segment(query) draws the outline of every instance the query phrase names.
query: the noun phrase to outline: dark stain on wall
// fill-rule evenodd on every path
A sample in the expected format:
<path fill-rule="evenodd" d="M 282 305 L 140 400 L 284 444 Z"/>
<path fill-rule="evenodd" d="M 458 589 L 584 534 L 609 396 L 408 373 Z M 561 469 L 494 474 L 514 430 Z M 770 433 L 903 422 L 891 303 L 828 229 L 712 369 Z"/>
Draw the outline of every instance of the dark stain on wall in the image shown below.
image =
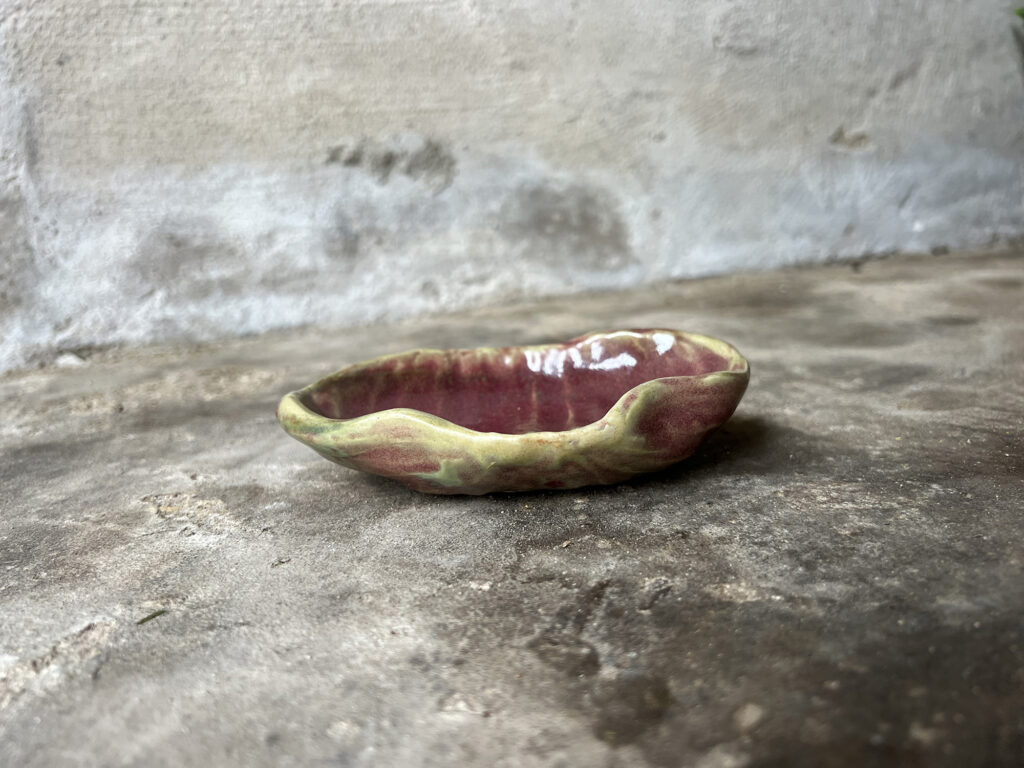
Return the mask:
<path fill-rule="evenodd" d="M 439 140 L 428 138 L 415 147 L 403 146 L 393 141 L 365 138 L 349 144 L 340 144 L 329 149 L 325 163 L 329 165 L 336 164 L 348 168 L 359 168 L 375 178 L 379 184 L 388 184 L 394 174 L 400 174 L 416 181 L 420 181 L 433 188 L 437 194 L 451 185 L 457 172 L 457 161 L 449 148 Z"/>
<path fill-rule="evenodd" d="M 521 187 L 503 206 L 498 230 L 511 241 L 525 241 L 529 247 L 527 258 L 536 261 L 574 261 L 587 270 L 609 270 L 627 266 L 635 260 L 629 245 L 629 233 L 614 197 L 606 190 L 581 184 L 546 182 Z"/>
<path fill-rule="evenodd" d="M 27 293 L 32 282 L 29 278 L 33 270 L 33 250 L 29 241 L 25 218 L 24 201 L 20 195 L 16 193 L 10 196 L 0 197 L 0 242 L 4 242 L 5 252 L 4 257 L 0 262 L 0 318 L 27 304 Z"/>
<path fill-rule="evenodd" d="M 333 216 L 333 225 L 324 232 L 323 239 L 325 253 L 333 260 L 353 262 L 358 256 L 363 237 L 350 215 L 343 210 L 338 209 Z"/>
<path fill-rule="evenodd" d="M 170 296 L 199 300 L 218 295 L 229 295 L 237 293 L 246 279 L 239 269 L 245 260 L 238 247 L 222 234 L 213 222 L 202 218 L 183 217 L 167 219 L 142 237 L 130 268 L 134 273 L 135 282 L 141 284 L 140 293 L 143 298 L 161 290 Z"/>

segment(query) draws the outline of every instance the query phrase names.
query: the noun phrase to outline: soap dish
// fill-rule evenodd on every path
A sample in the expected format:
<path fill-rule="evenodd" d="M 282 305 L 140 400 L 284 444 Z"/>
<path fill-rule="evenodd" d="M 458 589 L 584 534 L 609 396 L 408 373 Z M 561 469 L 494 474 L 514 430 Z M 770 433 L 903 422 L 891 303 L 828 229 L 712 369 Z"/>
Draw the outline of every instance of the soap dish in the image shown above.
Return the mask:
<path fill-rule="evenodd" d="M 661 469 L 690 456 L 713 430 L 725 423 L 737 406 L 749 382 L 749 364 L 734 347 L 715 338 L 672 330 L 646 329 L 591 333 L 564 343 L 531 346 L 448 350 L 422 349 L 380 357 L 346 367 L 304 388 L 285 395 L 278 408 L 278 419 L 290 435 L 335 463 L 361 471 L 392 478 L 417 491 L 438 494 L 466 494 L 568 488 L 620 482 L 635 475 Z"/>

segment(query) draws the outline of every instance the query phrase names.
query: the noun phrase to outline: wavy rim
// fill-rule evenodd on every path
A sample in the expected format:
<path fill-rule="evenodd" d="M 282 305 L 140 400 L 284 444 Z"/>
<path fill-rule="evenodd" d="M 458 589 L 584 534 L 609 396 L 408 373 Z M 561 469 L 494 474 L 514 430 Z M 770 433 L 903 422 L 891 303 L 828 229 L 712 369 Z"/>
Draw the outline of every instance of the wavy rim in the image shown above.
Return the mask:
<path fill-rule="evenodd" d="M 658 328 L 587 333 L 566 342 L 508 347 L 483 347 L 454 350 L 419 348 L 377 357 L 345 367 L 283 397 L 278 405 L 277 416 L 287 433 L 312 447 L 314 441 L 304 440 L 301 436 L 313 436 L 326 432 L 359 431 L 383 418 L 407 418 L 469 438 L 478 437 L 516 441 L 528 436 L 546 439 L 579 439 L 594 431 L 620 408 L 627 398 L 634 399 L 657 382 L 685 379 L 708 380 L 718 378 L 749 377 L 749 362 L 734 346 L 718 338 L 693 333 Z M 439 416 L 411 408 L 390 408 L 347 419 L 331 419 L 310 409 L 301 402 L 301 397 L 339 377 L 388 360 L 416 353 L 437 353 L 502 349 L 541 350 L 563 347 L 598 337 L 611 337 L 624 334 L 646 336 L 656 333 L 668 333 L 679 339 L 686 339 L 711 350 L 735 364 L 741 362 L 742 368 L 735 370 L 720 370 L 697 374 L 659 377 L 646 380 L 623 393 L 601 418 L 570 430 L 536 431 L 521 433 L 483 432 L 465 427 Z"/>

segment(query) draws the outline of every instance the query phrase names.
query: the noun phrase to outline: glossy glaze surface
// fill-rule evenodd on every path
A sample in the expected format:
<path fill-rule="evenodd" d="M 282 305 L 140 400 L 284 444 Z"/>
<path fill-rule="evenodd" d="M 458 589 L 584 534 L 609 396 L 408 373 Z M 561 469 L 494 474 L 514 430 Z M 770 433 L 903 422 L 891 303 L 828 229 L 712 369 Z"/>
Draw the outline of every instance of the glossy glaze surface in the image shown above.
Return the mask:
<path fill-rule="evenodd" d="M 306 394 L 302 400 L 312 410 L 331 419 L 349 419 L 392 408 L 409 408 L 438 416 L 471 430 L 512 434 L 573 429 L 600 420 L 622 395 L 637 385 L 657 378 L 698 375 L 741 365 L 695 342 L 667 332 L 640 333 L 622 332 L 605 336 L 584 338 L 567 346 L 414 352 L 382 359 L 341 374 Z"/>
<path fill-rule="evenodd" d="M 716 339 L 669 330 L 640 330 L 592 334 L 565 343 L 543 346 L 465 350 L 419 350 L 383 357 L 344 369 L 282 399 L 278 414 L 283 426 L 292 435 L 335 462 L 361 470 L 392 477 L 418 490 L 436 493 L 473 493 L 568 487 L 617 482 L 635 474 L 662 468 L 691 454 L 708 433 L 730 417 L 750 380 L 747 362 L 733 347 Z"/>

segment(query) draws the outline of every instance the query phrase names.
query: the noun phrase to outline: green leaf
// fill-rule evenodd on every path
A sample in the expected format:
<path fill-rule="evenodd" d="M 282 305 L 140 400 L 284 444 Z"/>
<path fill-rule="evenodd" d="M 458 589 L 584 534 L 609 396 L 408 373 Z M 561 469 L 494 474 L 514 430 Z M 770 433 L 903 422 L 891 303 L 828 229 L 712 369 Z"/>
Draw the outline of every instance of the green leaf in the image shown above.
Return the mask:
<path fill-rule="evenodd" d="M 1016 14 L 1023 19 L 1024 19 L 1024 6 L 1016 11 Z"/>

